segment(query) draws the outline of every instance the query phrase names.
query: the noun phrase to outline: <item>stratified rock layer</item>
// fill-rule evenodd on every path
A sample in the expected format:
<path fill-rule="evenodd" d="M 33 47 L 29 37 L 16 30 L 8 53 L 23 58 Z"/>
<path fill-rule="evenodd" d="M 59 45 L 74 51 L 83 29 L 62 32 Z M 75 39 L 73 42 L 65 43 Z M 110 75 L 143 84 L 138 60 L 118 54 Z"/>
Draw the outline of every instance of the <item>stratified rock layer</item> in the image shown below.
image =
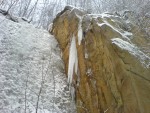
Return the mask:
<path fill-rule="evenodd" d="M 96 15 L 88 14 L 75 8 L 67 7 L 60 13 L 59 13 L 53 23 L 53 27 L 51 32 L 57 39 L 59 44 L 62 51 L 62 58 L 64 59 L 66 74 L 68 70 L 69 52 L 70 44 L 73 34 L 76 36 L 76 44 L 78 56 L 78 75 L 74 74 L 72 85 L 75 89 L 75 97 L 76 105 L 78 113 L 149 113 L 150 111 L 150 58 L 148 53 L 150 52 L 150 40 L 144 36 L 144 35 L 137 26 L 128 20 L 123 19 L 123 17 L 117 15 L 107 14 Z M 78 43 L 78 38 L 77 36 L 79 23 L 81 22 L 81 17 L 82 19 L 83 38 L 80 46 Z"/>

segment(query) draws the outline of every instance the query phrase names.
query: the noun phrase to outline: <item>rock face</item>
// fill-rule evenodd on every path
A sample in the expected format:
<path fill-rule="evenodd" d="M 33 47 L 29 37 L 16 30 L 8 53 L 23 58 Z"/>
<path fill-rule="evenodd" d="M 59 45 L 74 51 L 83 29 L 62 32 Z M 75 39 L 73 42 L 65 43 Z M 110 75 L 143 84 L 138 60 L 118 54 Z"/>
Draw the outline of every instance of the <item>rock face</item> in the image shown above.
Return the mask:
<path fill-rule="evenodd" d="M 149 113 L 150 109 L 149 104 L 150 106 L 150 59 L 149 55 L 150 51 L 150 39 L 146 38 L 137 26 L 131 22 L 127 19 L 123 18 L 123 16 L 115 15 L 107 13 L 98 15 L 86 14 L 88 13 L 75 8 L 67 7 L 60 13 L 59 13 L 53 23 L 52 31 L 51 32 L 56 38 L 62 51 L 62 57 L 64 61 L 65 65 L 65 70 L 67 74 L 68 70 L 69 58 L 69 53 L 70 45 L 73 35 L 76 37 L 76 44 L 78 60 L 78 71 L 77 75 L 74 71 L 72 85 L 75 89 L 75 100 L 78 113 Z M 83 27 L 82 28 L 82 34 L 79 34 L 80 38 L 78 37 L 78 33 L 81 32 L 79 26 Z"/>

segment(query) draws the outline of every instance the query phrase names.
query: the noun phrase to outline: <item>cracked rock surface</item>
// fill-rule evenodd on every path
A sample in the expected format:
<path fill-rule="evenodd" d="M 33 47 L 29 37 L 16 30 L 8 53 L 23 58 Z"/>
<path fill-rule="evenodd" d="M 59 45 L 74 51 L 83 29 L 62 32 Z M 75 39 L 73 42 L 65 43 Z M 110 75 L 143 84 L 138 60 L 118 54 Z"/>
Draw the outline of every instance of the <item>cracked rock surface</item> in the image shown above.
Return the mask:
<path fill-rule="evenodd" d="M 76 45 L 78 57 L 78 72 L 77 76 L 74 72 L 74 76 L 72 85 L 75 89 L 75 98 L 77 110 L 78 113 L 149 113 L 150 109 L 149 104 L 150 106 L 150 55 L 149 57 L 150 49 L 150 41 L 149 37 L 146 37 L 139 27 L 130 21 L 120 16 L 108 13 L 97 15 L 88 14 L 73 7 L 64 9 L 55 19 L 53 23 L 53 27 L 51 32 L 56 38 L 62 51 L 62 56 L 65 64 L 65 68 L 66 74 L 68 69 L 69 53 L 70 43 L 74 34 L 76 38 Z M 78 44 L 78 28 L 81 16 L 82 18 L 82 25 L 83 35 L 81 45 Z"/>

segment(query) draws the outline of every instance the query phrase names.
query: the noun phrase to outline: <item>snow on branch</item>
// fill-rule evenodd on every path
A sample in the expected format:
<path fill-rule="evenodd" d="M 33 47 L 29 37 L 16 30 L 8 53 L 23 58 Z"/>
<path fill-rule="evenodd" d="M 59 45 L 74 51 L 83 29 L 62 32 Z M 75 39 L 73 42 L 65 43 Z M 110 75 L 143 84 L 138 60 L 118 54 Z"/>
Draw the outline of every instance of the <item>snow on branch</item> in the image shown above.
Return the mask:
<path fill-rule="evenodd" d="M 68 74 L 68 83 L 71 84 L 72 82 L 73 76 L 74 70 L 77 75 L 78 67 L 78 58 L 76 44 L 75 36 L 73 35 L 70 47 L 69 58 Z"/>

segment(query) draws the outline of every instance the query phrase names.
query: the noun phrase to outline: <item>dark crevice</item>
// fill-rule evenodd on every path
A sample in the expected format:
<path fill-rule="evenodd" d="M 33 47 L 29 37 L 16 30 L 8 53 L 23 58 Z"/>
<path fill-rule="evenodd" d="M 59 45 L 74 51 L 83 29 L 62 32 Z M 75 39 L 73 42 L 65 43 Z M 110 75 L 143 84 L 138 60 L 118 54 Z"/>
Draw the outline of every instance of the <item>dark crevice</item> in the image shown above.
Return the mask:
<path fill-rule="evenodd" d="M 128 71 L 141 78 L 149 82 L 150 82 L 150 80 L 137 73 L 131 70 L 127 69 L 126 70 Z"/>

